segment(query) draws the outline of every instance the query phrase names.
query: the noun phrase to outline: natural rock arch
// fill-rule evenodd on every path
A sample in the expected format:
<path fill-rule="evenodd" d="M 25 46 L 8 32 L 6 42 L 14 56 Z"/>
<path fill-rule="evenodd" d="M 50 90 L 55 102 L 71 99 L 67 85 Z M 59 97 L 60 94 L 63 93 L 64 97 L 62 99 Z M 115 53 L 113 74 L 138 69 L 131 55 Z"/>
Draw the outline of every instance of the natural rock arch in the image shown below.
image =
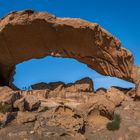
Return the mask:
<path fill-rule="evenodd" d="M 130 82 L 136 83 L 137 87 L 139 87 L 140 75 L 140 69 L 134 65 L 134 59 L 131 53 L 127 50 L 121 47 L 120 41 L 102 28 L 97 24 L 88 22 L 84 20 L 76 18 L 58 18 L 46 12 L 37 12 L 30 10 L 26 10 L 19 12 L 13 12 L 7 15 L 7 16 L 0 20 L 0 84 L 12 86 L 12 81 L 15 68 L 15 65 L 33 58 L 41 58 L 47 56 L 51 56 L 69 58 L 73 58 L 81 62 L 87 64 L 91 68 L 104 75 L 106 75 L 120 78 Z M 137 94 L 140 94 L 137 90 Z"/>

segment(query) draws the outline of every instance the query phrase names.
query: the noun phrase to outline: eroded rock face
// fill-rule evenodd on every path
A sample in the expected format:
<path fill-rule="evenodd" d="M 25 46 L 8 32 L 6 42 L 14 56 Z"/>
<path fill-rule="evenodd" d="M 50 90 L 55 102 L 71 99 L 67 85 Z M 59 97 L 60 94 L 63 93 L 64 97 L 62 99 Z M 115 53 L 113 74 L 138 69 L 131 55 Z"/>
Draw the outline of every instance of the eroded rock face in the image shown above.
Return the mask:
<path fill-rule="evenodd" d="M 76 83 L 71 83 L 66 85 L 65 88 L 65 92 L 94 92 L 93 83 L 91 79 L 87 77 L 85 78 L 84 78 L 75 82 Z"/>
<path fill-rule="evenodd" d="M 115 104 L 111 101 L 107 99 L 105 95 L 97 94 L 96 95 L 90 96 L 90 97 L 86 103 L 87 104 L 83 104 L 79 105 L 79 108 L 78 109 L 83 111 L 83 114 L 87 115 L 85 116 L 87 117 L 94 114 L 95 115 L 101 115 L 106 117 L 110 119 L 112 118 L 115 108 Z"/>
<path fill-rule="evenodd" d="M 132 82 L 136 83 L 138 85 L 140 77 L 140 69 L 133 65 L 134 59 L 131 53 L 127 50 L 121 47 L 120 41 L 112 35 L 97 24 L 86 21 L 81 19 L 75 18 L 58 18 L 46 12 L 37 12 L 30 10 L 18 12 L 13 12 L 9 14 L 0 20 L 0 79 L 1 85 L 8 85 L 12 87 L 12 80 L 15 69 L 15 65 L 27 60 L 35 58 L 41 58 L 47 56 L 51 56 L 69 58 L 73 58 L 85 64 L 89 67 L 104 75 L 112 76 L 116 77 Z"/>
<path fill-rule="evenodd" d="M 119 106 L 125 98 L 124 92 L 114 87 L 111 87 L 111 88 L 107 90 L 107 94 L 106 95 L 108 99 L 108 100 L 112 101 L 115 105 L 115 106 Z"/>
<path fill-rule="evenodd" d="M 16 117 L 18 123 L 22 123 L 33 122 L 37 119 L 37 113 L 31 112 L 21 112 L 19 111 L 17 115 L 17 119 Z"/>
<path fill-rule="evenodd" d="M 118 137 L 123 136 L 126 134 L 133 139 L 137 139 L 140 126 L 139 120 L 140 116 L 139 107 L 140 109 L 140 102 L 135 102 L 133 97 L 130 95 L 134 93 L 133 89 L 125 89 L 116 87 L 112 87 L 107 90 L 102 88 L 98 89 L 95 94 L 86 92 L 80 92 L 80 94 L 75 92 L 66 92 L 65 97 L 61 96 L 61 93 L 57 92 L 58 95 L 55 98 L 52 94 L 46 98 L 44 95 L 46 89 L 41 90 L 19 91 L 20 95 L 20 99 L 17 99 L 12 105 L 14 109 L 9 111 L 5 108 L 0 107 L 0 135 L 2 138 L 7 140 L 12 139 L 42 139 L 51 139 L 59 139 L 82 140 L 84 137 L 84 140 L 103 139 L 107 140 L 109 139 L 118 140 Z M 116 131 L 114 136 L 114 132 L 109 132 L 106 127 L 107 123 L 113 119 L 114 114 L 120 115 L 121 121 L 120 130 Z M 16 92 L 6 86 L 5 89 L 0 90 L 1 93 L 3 91 L 7 92 L 9 91 Z M 41 103 L 38 109 L 38 101 L 42 102 Z M 27 107 L 27 101 L 29 105 L 27 109 Z M 4 109 L 6 111 L 1 111 Z"/>
<path fill-rule="evenodd" d="M 60 89 L 60 87 L 64 87 L 66 85 L 62 82 L 54 82 L 48 83 L 40 82 L 42 83 L 38 83 L 31 86 L 32 88 L 33 89 L 38 90 L 42 89 L 53 90 L 54 91 L 55 90 L 56 91 Z"/>
<path fill-rule="evenodd" d="M 96 94 L 104 94 L 102 95 L 106 94 L 107 90 L 108 89 L 102 88 L 100 88 L 96 90 Z"/>
<path fill-rule="evenodd" d="M 25 98 L 21 98 L 17 100 L 16 100 L 14 104 L 13 105 L 14 108 L 18 108 L 20 112 L 21 111 L 25 111 Z"/>
<path fill-rule="evenodd" d="M 16 100 L 20 98 L 20 96 L 19 92 L 15 91 L 14 91 L 10 88 L 6 86 L 2 87 L 0 87 L 0 103 L 13 104 Z"/>
<path fill-rule="evenodd" d="M 66 84 L 60 81 L 59 82 L 43 83 L 44 82 L 36 84 L 35 84 L 31 86 L 33 88 L 31 89 L 37 90 L 44 89 L 48 91 L 49 92 L 53 91 L 51 92 L 55 93 L 53 92 L 69 92 L 73 93 L 74 92 L 94 92 L 93 83 L 92 79 L 91 79 L 87 77 L 84 78 L 76 81 L 77 82 L 71 83 Z"/>
<path fill-rule="evenodd" d="M 31 111 L 31 110 L 35 110 L 38 109 L 41 103 L 39 99 L 37 98 L 35 98 L 37 97 L 33 95 L 29 95 L 25 97 L 25 109 Z"/>

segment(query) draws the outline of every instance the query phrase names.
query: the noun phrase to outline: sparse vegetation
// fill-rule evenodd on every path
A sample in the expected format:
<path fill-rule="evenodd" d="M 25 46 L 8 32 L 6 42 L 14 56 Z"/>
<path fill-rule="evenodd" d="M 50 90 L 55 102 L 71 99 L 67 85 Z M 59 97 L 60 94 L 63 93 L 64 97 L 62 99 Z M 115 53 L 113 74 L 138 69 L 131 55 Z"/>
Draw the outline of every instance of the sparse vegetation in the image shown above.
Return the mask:
<path fill-rule="evenodd" d="M 13 108 L 12 109 L 12 105 L 6 104 L 4 104 L 0 103 L 0 112 L 2 113 L 11 112 Z"/>
<path fill-rule="evenodd" d="M 109 122 L 106 127 L 107 127 L 108 130 L 113 131 L 118 130 L 120 128 L 120 124 L 121 120 L 120 115 L 116 114 L 115 114 L 112 122 Z"/>

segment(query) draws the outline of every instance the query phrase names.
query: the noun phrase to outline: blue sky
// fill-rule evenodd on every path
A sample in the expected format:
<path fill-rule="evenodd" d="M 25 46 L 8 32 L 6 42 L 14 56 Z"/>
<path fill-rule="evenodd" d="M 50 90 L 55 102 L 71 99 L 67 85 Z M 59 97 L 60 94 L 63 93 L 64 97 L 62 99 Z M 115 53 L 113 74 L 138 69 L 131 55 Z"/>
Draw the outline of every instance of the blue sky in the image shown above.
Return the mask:
<path fill-rule="evenodd" d="M 82 18 L 89 21 L 99 23 L 103 27 L 114 35 L 122 41 L 122 45 L 133 53 L 135 58 L 135 64 L 140 65 L 140 23 L 140 0 L 0 0 L 0 17 L 2 17 L 11 11 L 29 9 L 33 9 L 39 11 L 46 11 L 60 17 L 75 17 Z M 121 80 L 115 79 L 117 78 L 104 77 L 98 74 L 94 71 L 88 68 L 84 65 L 74 60 L 70 59 L 61 59 L 49 57 L 41 60 L 33 60 L 17 65 L 17 72 L 15 76 L 15 84 L 21 88 L 25 86 L 29 86 L 31 84 L 38 82 L 45 81 L 43 82 L 59 81 L 61 80 L 65 82 L 72 82 L 81 78 L 87 76 L 91 77 L 95 83 L 95 88 L 102 87 L 108 87 L 112 85 L 116 85 L 124 87 L 128 87 L 133 85 L 128 83 Z"/>

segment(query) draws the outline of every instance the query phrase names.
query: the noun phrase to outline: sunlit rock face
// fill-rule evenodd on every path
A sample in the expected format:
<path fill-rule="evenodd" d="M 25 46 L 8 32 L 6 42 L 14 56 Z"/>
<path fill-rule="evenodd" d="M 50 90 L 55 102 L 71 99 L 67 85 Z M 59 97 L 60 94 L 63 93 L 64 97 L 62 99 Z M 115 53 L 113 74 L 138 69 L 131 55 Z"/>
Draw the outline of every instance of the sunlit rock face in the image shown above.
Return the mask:
<path fill-rule="evenodd" d="M 67 58 L 73 58 L 85 64 L 89 67 L 104 75 L 116 77 L 138 84 L 140 75 L 139 68 L 133 65 L 134 58 L 131 53 L 127 50 L 121 47 L 120 41 L 97 24 L 93 23 L 77 18 L 58 18 L 46 12 L 37 12 L 30 10 L 25 10 L 27 11 L 13 12 L 9 14 L 0 20 L 0 84 L 12 86 L 12 81 L 15 69 L 15 65 L 33 58 L 41 58 L 47 56 L 51 56 Z"/>
<path fill-rule="evenodd" d="M 38 83 L 31 86 L 33 90 L 37 90 L 44 89 L 51 91 L 54 93 L 55 92 L 64 92 L 62 93 L 68 92 L 72 93 L 81 92 L 94 92 L 94 86 L 92 81 L 93 80 L 88 77 L 86 77 L 84 78 L 79 80 L 74 83 L 70 83 L 66 84 L 62 82 L 57 82 L 45 83 L 41 82 L 43 83 Z"/>

